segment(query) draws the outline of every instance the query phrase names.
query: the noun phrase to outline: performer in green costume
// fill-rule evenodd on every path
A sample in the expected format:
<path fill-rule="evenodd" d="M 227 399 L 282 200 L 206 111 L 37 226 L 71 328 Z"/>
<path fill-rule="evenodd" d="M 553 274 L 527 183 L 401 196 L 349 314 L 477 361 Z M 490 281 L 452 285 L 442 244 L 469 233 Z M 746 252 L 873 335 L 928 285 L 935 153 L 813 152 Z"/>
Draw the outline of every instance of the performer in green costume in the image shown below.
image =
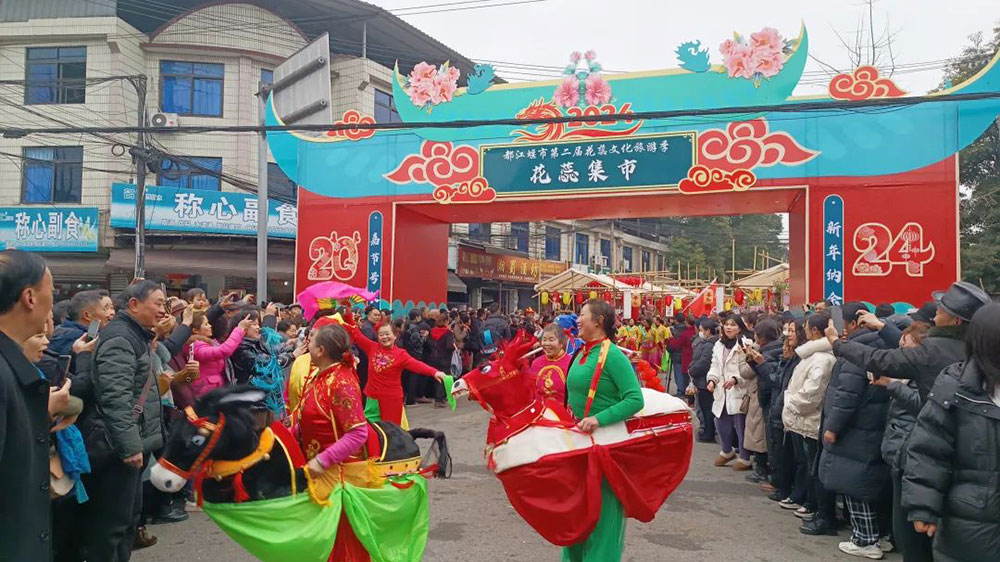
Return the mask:
<path fill-rule="evenodd" d="M 593 299 L 584 306 L 579 317 L 579 332 L 586 343 L 570 367 L 567 380 L 567 402 L 574 415 L 581 420 L 577 427 L 589 433 L 598 427 L 623 421 L 639 412 L 644 404 L 640 385 L 628 359 L 608 338 L 614 331 L 614 310 L 606 301 Z M 604 479 L 601 486 L 601 513 L 596 528 L 585 541 L 563 548 L 562 562 L 620 562 L 623 550 L 626 524 L 623 505 Z M 599 374 L 595 387 L 594 383 L 595 373 Z"/>

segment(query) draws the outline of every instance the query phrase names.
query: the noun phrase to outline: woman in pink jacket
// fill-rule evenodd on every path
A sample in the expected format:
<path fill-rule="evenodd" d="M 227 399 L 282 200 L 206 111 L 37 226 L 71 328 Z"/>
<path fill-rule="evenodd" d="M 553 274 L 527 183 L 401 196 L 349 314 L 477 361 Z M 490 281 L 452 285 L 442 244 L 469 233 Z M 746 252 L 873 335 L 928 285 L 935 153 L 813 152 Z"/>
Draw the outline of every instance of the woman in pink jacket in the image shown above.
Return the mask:
<path fill-rule="evenodd" d="M 193 333 L 191 351 L 194 360 L 198 361 L 200 365 L 200 377 L 192 383 L 192 388 L 196 397 L 200 397 L 212 390 L 226 386 L 226 363 L 229 357 L 233 354 L 244 337 L 249 324 L 253 322 L 248 315 L 234 328 L 225 341 L 221 344 L 212 338 L 213 332 L 212 326 L 204 314 L 195 314 L 191 327 Z"/>

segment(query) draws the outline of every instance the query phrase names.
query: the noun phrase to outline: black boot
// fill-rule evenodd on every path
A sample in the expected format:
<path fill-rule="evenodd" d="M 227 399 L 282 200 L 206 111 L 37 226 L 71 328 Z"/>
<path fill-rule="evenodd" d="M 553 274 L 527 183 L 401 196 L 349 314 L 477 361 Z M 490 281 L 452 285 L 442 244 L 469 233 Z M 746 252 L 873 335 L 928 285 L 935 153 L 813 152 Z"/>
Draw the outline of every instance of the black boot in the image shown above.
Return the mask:
<path fill-rule="evenodd" d="M 169 502 L 160 508 L 152 520 L 152 524 L 158 524 L 175 523 L 187 520 L 189 517 L 188 513 L 176 502 Z"/>
<path fill-rule="evenodd" d="M 836 524 L 827 517 L 822 517 L 817 514 L 813 519 L 804 523 L 800 528 L 801 534 L 819 536 L 819 535 L 830 536 L 837 536 Z"/>

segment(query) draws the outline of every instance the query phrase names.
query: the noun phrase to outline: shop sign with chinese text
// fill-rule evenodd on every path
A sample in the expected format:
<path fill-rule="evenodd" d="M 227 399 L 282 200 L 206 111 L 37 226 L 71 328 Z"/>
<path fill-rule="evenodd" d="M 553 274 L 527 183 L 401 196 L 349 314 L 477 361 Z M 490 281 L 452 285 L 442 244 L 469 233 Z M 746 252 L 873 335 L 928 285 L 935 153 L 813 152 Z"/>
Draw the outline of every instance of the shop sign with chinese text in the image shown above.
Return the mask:
<path fill-rule="evenodd" d="M 98 250 L 98 207 L 24 207 L 0 207 L 0 250 L 9 249 L 19 249 L 40 252 L 94 252 Z"/>
<path fill-rule="evenodd" d="M 256 196 L 247 194 L 171 187 L 149 186 L 146 192 L 146 228 L 152 230 L 245 235 L 257 235 L 258 202 Z M 112 187 L 111 227 L 119 228 L 135 228 L 136 187 L 131 184 L 115 183 Z M 296 205 L 270 200 L 268 210 L 268 233 L 269 237 L 296 238 L 297 210 Z"/>
<path fill-rule="evenodd" d="M 518 144 L 485 146 L 481 148 L 482 175 L 497 193 L 530 191 L 555 192 L 569 190 L 630 189 L 675 186 L 686 177 L 695 159 L 695 133 L 679 133 L 639 135 L 615 139 L 586 140 L 541 144 Z"/>
<path fill-rule="evenodd" d="M 543 279 L 562 272 L 567 268 L 567 263 L 533 259 L 524 257 L 496 254 L 489 254 L 481 250 L 459 247 L 458 254 L 458 264 L 456 270 L 457 275 L 461 277 L 474 277 L 512 282 L 535 283 Z"/>

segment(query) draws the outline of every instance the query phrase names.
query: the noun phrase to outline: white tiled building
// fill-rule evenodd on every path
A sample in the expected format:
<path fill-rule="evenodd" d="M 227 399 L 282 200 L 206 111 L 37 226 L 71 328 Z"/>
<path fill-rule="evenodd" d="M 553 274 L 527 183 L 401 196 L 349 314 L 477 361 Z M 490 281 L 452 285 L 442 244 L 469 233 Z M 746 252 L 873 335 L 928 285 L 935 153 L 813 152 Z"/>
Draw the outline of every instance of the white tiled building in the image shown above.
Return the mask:
<path fill-rule="evenodd" d="M 450 268 L 455 271 L 458 258 L 458 247 L 465 245 L 479 246 L 491 253 L 505 253 L 554 262 L 564 262 L 578 270 L 618 273 L 636 273 L 662 271 L 670 266 L 664 263 L 668 247 L 655 235 L 639 236 L 624 230 L 614 221 L 566 221 L 452 224 Z M 531 284 L 449 277 L 449 300 L 457 304 L 465 303 L 477 308 L 499 300 L 506 311 L 538 304 Z"/>
<path fill-rule="evenodd" d="M 354 0 L 241 2 L 108 0 L 5 0 L 0 3 L 0 128 L 48 128 L 65 126 L 136 126 L 139 112 L 136 88 L 123 76 L 147 76 L 146 114 L 177 114 L 178 125 L 248 125 L 258 123 L 257 88 L 275 66 L 323 31 L 331 33 L 332 108 L 335 118 L 351 107 L 383 121 L 393 119 L 391 88 L 392 65 L 411 66 L 417 59 L 448 60 L 468 72 L 471 62 L 382 9 Z M 43 213 L 52 208 L 97 208 L 100 216 L 99 245 L 97 252 L 47 253 L 62 296 L 88 285 L 115 288 L 127 282 L 134 258 L 132 230 L 109 227 L 112 183 L 134 183 L 136 172 L 127 148 L 136 142 L 136 134 L 114 134 L 30 135 L 19 138 L 0 138 L 0 206 Z M 253 237 L 222 234 L 185 235 L 150 230 L 146 262 L 150 277 L 164 278 L 176 289 L 198 285 L 213 293 L 229 285 L 252 287 L 255 253 Z M 147 185 L 167 185 L 244 193 L 255 191 L 258 175 L 256 134 L 172 134 L 151 135 L 151 147 L 181 159 L 167 163 L 168 172 L 147 174 Z M 292 279 L 293 240 L 271 238 L 269 277 L 272 293 L 287 297 Z M 295 190 L 273 164 L 269 174 L 271 195 L 291 199 Z M 361 57 L 372 44 L 371 57 Z"/>

